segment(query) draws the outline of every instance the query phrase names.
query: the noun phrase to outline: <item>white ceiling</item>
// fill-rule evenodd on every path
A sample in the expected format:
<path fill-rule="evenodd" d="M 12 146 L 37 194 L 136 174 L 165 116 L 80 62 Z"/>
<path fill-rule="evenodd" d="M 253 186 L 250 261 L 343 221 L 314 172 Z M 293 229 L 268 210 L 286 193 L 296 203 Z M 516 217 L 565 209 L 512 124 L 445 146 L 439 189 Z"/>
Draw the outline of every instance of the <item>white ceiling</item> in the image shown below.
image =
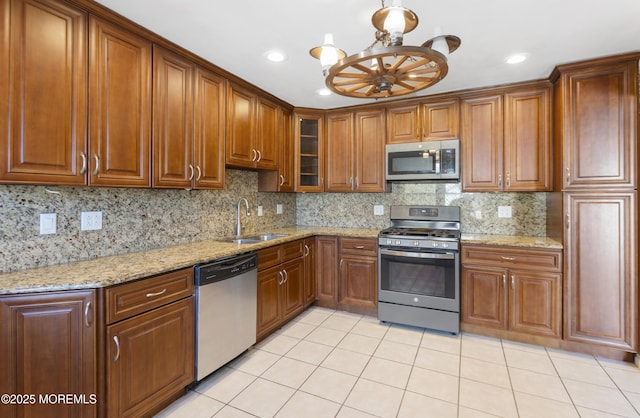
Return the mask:
<path fill-rule="evenodd" d="M 309 55 L 309 49 L 322 43 L 325 32 L 333 32 L 336 45 L 351 55 L 359 52 L 373 43 L 375 30 L 371 23 L 371 15 L 382 6 L 379 0 L 133 0 L 97 0 L 102 4 L 175 43 L 295 106 L 325 109 L 366 103 L 372 101 L 331 95 L 327 97 L 318 96 L 316 91 L 324 86 L 319 63 Z M 586 59 L 640 50 L 640 0 L 446 0 L 442 1 L 404 0 L 403 5 L 418 14 L 419 24 L 415 30 L 405 35 L 404 45 L 418 45 L 433 37 L 434 26 L 440 26 L 444 33 L 459 36 L 462 40 L 461 46 L 449 59 L 449 73 L 443 81 L 417 94 L 424 95 L 522 81 L 546 78 L 556 65 Z M 265 53 L 273 49 L 281 50 L 289 57 L 283 63 L 273 63 L 266 60 Z M 505 64 L 505 57 L 518 52 L 528 53 L 528 60 L 518 65 Z"/>

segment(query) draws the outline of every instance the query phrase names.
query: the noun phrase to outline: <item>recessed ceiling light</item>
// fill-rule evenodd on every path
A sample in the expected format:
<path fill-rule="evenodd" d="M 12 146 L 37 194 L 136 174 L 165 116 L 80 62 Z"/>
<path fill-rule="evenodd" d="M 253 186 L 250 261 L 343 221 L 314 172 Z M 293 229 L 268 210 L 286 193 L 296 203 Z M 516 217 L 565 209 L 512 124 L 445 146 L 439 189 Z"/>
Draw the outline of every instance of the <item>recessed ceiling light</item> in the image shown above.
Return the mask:
<path fill-rule="evenodd" d="M 317 94 L 321 96 L 327 96 L 331 95 L 331 91 L 327 88 L 324 88 L 317 90 Z"/>
<path fill-rule="evenodd" d="M 527 55 L 523 53 L 518 53 L 520 54 L 514 54 L 510 56 L 506 59 L 506 62 L 510 64 L 515 64 L 520 63 L 526 60 L 527 59 Z"/>
<path fill-rule="evenodd" d="M 269 51 L 266 53 L 266 57 L 269 61 L 276 62 L 281 62 L 287 59 L 286 55 L 283 52 L 274 50 L 273 51 Z"/>

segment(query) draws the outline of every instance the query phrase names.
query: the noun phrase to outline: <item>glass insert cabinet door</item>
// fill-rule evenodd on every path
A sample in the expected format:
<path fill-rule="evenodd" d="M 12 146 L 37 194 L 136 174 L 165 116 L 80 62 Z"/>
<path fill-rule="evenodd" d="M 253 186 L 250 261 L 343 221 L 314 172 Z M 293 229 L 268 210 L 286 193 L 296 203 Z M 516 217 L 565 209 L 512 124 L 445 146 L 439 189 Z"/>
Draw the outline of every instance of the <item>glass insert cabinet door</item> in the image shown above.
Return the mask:
<path fill-rule="evenodd" d="M 323 138 L 323 126 L 324 120 L 322 115 L 308 114 L 296 114 L 296 169 L 296 191 L 323 191 L 324 185 Z"/>

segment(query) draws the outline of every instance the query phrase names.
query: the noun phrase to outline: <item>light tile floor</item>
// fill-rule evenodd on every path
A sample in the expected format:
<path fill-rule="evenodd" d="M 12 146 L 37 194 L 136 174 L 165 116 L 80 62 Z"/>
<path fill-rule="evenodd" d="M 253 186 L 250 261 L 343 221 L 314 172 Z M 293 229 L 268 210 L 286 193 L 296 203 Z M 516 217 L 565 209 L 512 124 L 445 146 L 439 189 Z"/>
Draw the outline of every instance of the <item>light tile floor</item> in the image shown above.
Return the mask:
<path fill-rule="evenodd" d="M 455 336 L 423 329 L 379 322 L 376 318 L 312 307 L 283 328 L 207 378 L 192 390 L 160 413 L 156 417 L 288 417 L 303 418 L 430 417 L 444 418 L 451 417 L 640 417 L 640 370 L 631 364 L 608 359 L 469 334 Z"/>

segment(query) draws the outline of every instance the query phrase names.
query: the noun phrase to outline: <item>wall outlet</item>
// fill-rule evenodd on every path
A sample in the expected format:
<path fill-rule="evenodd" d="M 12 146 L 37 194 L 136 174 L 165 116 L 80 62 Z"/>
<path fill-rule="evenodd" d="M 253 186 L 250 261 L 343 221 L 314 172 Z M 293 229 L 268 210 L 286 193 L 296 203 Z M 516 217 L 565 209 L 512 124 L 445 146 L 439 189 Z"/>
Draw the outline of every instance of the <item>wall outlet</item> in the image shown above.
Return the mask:
<path fill-rule="evenodd" d="M 276 213 L 279 214 L 283 214 L 283 205 L 281 204 L 277 204 L 276 207 Z"/>
<path fill-rule="evenodd" d="M 40 235 L 47 234 L 56 234 L 56 213 L 50 213 L 48 214 L 40 214 Z"/>
<path fill-rule="evenodd" d="M 374 207 L 373 211 L 374 215 L 379 216 L 384 215 L 384 206 L 382 205 L 374 205 Z"/>
<path fill-rule="evenodd" d="M 81 212 L 81 231 L 98 230 L 102 229 L 102 211 L 93 211 L 91 212 Z"/>
<path fill-rule="evenodd" d="M 257 216 L 263 216 L 263 208 L 260 204 L 257 208 Z"/>
<path fill-rule="evenodd" d="M 501 218 L 511 218 L 512 216 L 512 207 L 510 206 L 499 206 L 498 209 L 498 217 Z"/>
<path fill-rule="evenodd" d="M 473 213 L 473 215 L 475 218 L 476 219 L 482 219 L 482 211 L 480 210 L 475 210 Z"/>

